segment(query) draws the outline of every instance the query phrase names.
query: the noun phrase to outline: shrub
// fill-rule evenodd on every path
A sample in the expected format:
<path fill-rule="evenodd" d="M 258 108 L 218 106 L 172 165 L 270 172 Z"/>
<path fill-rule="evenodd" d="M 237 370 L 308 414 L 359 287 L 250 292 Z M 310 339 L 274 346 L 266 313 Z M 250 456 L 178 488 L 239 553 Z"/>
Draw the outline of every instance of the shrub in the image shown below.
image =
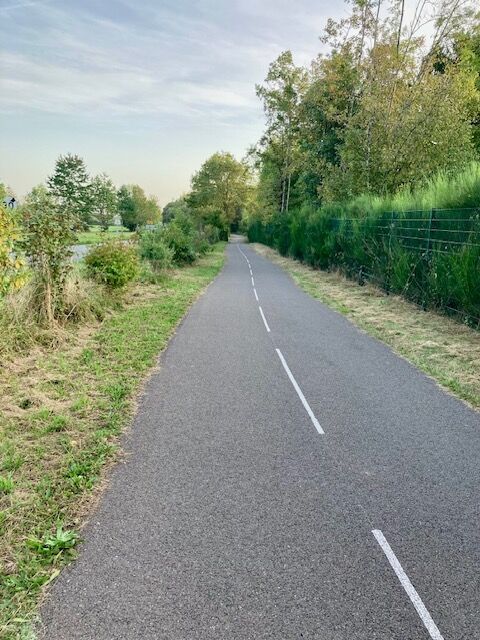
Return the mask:
<path fill-rule="evenodd" d="M 35 299 L 37 306 L 37 314 L 39 321 L 44 321 L 51 326 L 64 312 L 64 289 L 67 276 L 71 268 L 71 246 L 75 240 L 75 236 L 72 230 L 76 220 L 74 214 L 68 209 L 58 205 L 51 194 L 43 187 L 36 187 L 29 195 L 22 209 L 24 228 L 24 235 L 23 244 L 32 266 L 38 294 Z"/>
<path fill-rule="evenodd" d="M 193 232 L 187 232 L 180 222 L 174 221 L 169 224 L 162 231 L 165 242 L 173 251 L 173 260 L 175 264 L 180 265 L 193 263 L 197 257 L 195 249 L 195 242 Z"/>
<path fill-rule="evenodd" d="M 113 289 L 121 288 L 135 279 L 139 271 L 139 264 L 138 255 L 136 249 L 132 244 L 115 241 L 110 241 L 95 247 L 84 257 L 88 275 L 95 280 L 104 284 Z"/>
<path fill-rule="evenodd" d="M 140 257 L 145 260 L 148 260 L 152 267 L 153 271 L 158 272 L 169 268 L 172 266 L 174 258 L 174 251 L 166 242 L 164 238 L 164 234 L 162 229 L 158 229 L 153 231 L 145 231 L 140 234 L 139 249 Z"/>
<path fill-rule="evenodd" d="M 0 205 L 0 295 L 4 294 L 13 289 L 18 288 L 24 283 L 24 265 L 21 259 L 17 257 L 17 244 L 20 237 L 20 232 L 14 212 L 12 210 Z"/>

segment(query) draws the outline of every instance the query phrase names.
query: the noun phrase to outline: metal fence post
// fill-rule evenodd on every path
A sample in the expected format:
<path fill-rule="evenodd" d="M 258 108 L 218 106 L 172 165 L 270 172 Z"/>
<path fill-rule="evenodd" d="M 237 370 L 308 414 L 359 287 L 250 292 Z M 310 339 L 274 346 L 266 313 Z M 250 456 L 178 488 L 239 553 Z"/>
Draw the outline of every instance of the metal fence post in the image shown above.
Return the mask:
<path fill-rule="evenodd" d="M 432 222 L 434 218 L 434 213 L 437 209 L 430 209 L 428 222 L 427 229 L 427 244 L 425 254 L 425 261 L 427 271 L 430 267 L 431 257 L 431 238 Z M 426 291 L 424 287 L 423 292 L 422 306 L 423 310 L 427 309 Z"/>

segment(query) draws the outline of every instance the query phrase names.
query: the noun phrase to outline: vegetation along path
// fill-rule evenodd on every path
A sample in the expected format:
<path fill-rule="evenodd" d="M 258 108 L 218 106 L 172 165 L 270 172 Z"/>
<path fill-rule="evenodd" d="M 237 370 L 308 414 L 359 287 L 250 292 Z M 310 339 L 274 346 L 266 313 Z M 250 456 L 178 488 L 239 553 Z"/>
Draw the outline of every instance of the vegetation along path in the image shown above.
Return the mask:
<path fill-rule="evenodd" d="M 478 414 L 378 341 L 361 332 L 344 317 L 306 294 L 277 266 L 244 244 L 229 244 L 226 268 L 195 305 L 162 358 L 161 368 L 152 376 L 125 445 L 129 456 L 116 468 L 105 496 L 86 529 L 79 559 L 60 575 L 43 606 L 40 636 L 50 640 L 172 638 L 179 639 L 308 638 L 335 640 L 475 639 L 480 638 L 478 497 L 480 490 L 480 422 Z"/>

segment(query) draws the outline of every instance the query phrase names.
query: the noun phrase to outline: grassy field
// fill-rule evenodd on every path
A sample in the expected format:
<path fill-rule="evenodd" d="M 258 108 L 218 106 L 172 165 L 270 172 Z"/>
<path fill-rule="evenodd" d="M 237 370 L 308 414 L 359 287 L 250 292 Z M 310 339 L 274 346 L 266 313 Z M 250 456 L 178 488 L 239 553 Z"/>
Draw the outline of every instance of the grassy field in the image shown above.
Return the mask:
<path fill-rule="evenodd" d="M 130 421 L 140 386 L 155 364 L 158 353 L 165 347 L 172 332 L 191 304 L 220 270 L 224 259 L 224 244 L 218 244 L 214 251 L 201 258 L 192 266 L 176 270 L 164 276 L 159 285 L 138 284 L 132 289 L 122 307 L 110 313 L 101 324 L 84 326 L 55 349 L 37 348 L 21 357 L 1 363 L 0 384 L 0 635 L 2 639 L 31 638 L 31 623 L 44 586 L 57 576 L 62 566 L 74 556 L 80 529 L 98 493 L 107 468 L 119 454 L 118 436 Z"/>
<path fill-rule="evenodd" d="M 346 316 L 355 324 L 371 335 L 390 345 L 395 352 L 404 357 L 438 382 L 443 387 L 475 408 L 480 410 L 480 333 L 451 319 L 433 312 L 425 312 L 399 296 L 388 295 L 371 285 L 360 286 L 336 273 L 317 270 L 289 258 L 282 257 L 275 251 L 261 244 L 252 244 L 256 251 L 282 266 L 305 291 Z"/>
<path fill-rule="evenodd" d="M 120 226 L 111 226 L 104 232 L 101 227 L 93 224 L 88 231 L 78 233 L 77 240 L 77 244 L 95 244 L 109 240 L 116 239 L 122 239 L 124 240 L 129 238 L 135 234 L 124 227 Z"/>

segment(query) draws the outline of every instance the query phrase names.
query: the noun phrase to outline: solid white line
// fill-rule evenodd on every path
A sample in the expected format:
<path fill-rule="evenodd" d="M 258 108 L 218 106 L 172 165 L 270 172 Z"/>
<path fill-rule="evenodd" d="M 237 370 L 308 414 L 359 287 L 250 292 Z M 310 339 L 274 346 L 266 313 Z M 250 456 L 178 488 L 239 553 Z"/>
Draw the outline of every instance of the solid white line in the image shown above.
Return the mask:
<path fill-rule="evenodd" d="M 266 328 L 267 332 L 270 332 L 270 329 L 261 306 L 259 306 L 259 310 Z"/>
<path fill-rule="evenodd" d="M 288 366 L 280 350 L 277 347 L 276 351 L 289 378 L 300 399 L 312 422 L 319 434 L 324 435 L 324 432 L 313 412 L 308 403 L 295 379 Z"/>
<path fill-rule="evenodd" d="M 251 277 L 252 286 L 255 287 L 255 285 L 253 277 Z"/>
<path fill-rule="evenodd" d="M 444 640 L 439 630 L 418 594 L 387 541 L 381 530 L 373 530 L 372 532 L 387 558 L 405 591 L 408 595 L 427 630 L 433 640 Z"/>
<path fill-rule="evenodd" d="M 259 300 L 257 292 L 255 286 L 253 290 L 254 290 L 255 297 L 258 303 Z"/>
<path fill-rule="evenodd" d="M 253 276 L 253 273 L 250 267 L 250 275 Z"/>

